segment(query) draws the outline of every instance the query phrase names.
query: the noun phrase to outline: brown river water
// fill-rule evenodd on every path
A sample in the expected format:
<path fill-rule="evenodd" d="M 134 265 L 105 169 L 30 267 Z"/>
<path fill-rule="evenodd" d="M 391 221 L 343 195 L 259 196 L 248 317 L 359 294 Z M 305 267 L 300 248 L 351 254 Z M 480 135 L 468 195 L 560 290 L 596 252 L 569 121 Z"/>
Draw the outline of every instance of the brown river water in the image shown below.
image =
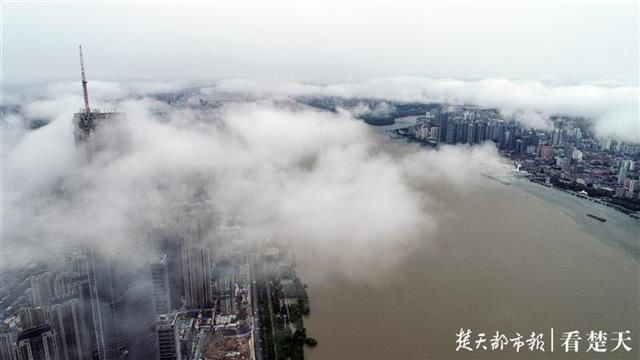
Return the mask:
<path fill-rule="evenodd" d="M 360 282 L 334 272 L 325 276 L 313 276 L 322 270 L 303 251 L 298 254 L 297 273 L 308 285 L 312 313 L 305 321 L 308 334 L 318 340 L 319 346 L 305 351 L 307 359 L 474 359 L 565 358 L 586 359 L 619 358 L 640 359 L 640 263 L 637 256 L 640 222 L 615 211 L 524 180 L 515 180 L 511 186 L 490 182 L 471 194 L 441 196 L 439 200 L 448 215 L 440 218 L 436 232 L 424 240 L 416 239 L 416 250 L 406 256 L 384 276 L 373 282 Z M 472 345 L 478 331 L 493 335 L 497 330 L 511 338 L 518 332 L 526 337 L 533 331 L 544 333 L 545 352 L 531 352 L 525 347 L 517 354 L 510 343 L 503 351 L 480 350 L 456 352 L 456 334 L 461 328 L 470 329 Z M 609 332 L 608 349 L 615 346 L 612 332 L 630 329 L 632 352 L 585 353 L 589 330 Z M 561 346 L 561 332 L 579 330 L 583 339 L 578 353 L 566 354 Z M 608 219 L 605 223 L 586 217 L 587 212 L 597 214 Z M 550 328 L 555 333 L 554 352 L 550 351 Z"/>

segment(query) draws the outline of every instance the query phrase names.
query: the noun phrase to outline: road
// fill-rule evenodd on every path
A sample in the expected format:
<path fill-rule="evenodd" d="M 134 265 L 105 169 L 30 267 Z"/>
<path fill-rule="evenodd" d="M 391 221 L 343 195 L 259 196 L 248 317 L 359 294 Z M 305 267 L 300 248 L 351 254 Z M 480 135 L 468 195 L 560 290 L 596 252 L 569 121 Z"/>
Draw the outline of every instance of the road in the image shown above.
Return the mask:
<path fill-rule="evenodd" d="M 267 295 L 268 306 L 271 325 L 271 330 L 273 342 L 274 343 L 269 345 L 273 346 L 273 347 L 275 359 L 278 359 L 278 350 L 276 344 L 275 338 L 276 336 L 275 325 L 275 321 L 272 303 L 271 293 L 271 289 L 270 284 L 271 284 L 271 280 L 267 279 L 265 279 Z"/>
<path fill-rule="evenodd" d="M 198 360 L 199 360 L 203 359 L 202 354 L 202 347 L 204 339 L 206 336 L 204 329 L 201 329 L 199 334 L 198 335 L 198 340 L 196 348 L 194 352 L 194 356 L 193 359 Z"/>
<path fill-rule="evenodd" d="M 263 360 L 262 340 L 260 334 L 260 316 L 257 295 L 257 285 L 255 280 L 253 280 L 253 274 L 255 274 L 254 263 L 253 259 L 251 259 L 249 269 L 249 281 L 251 285 L 251 303 L 253 322 L 252 327 L 254 343 L 255 360 Z"/>

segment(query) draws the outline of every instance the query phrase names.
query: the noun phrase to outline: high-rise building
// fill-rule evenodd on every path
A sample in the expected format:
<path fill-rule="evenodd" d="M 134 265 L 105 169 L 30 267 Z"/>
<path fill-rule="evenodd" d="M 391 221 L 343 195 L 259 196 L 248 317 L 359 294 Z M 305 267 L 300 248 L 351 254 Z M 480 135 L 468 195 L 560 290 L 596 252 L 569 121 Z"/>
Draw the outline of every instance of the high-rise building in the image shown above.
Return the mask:
<path fill-rule="evenodd" d="M 87 327 L 85 323 L 85 310 L 80 300 L 76 299 L 69 299 L 69 300 L 51 305 L 49 315 L 51 326 L 57 336 L 58 354 L 59 360 L 81 360 L 87 358 L 91 354 L 90 347 L 90 339 Z"/>
<path fill-rule="evenodd" d="M 500 149 L 510 150 L 511 149 L 510 145 L 512 141 L 513 137 L 513 134 L 510 129 L 506 129 L 503 134 L 502 139 L 500 143 Z"/>
<path fill-rule="evenodd" d="M 96 332 L 94 325 L 93 309 L 92 305 L 91 296 L 92 292 L 90 288 L 87 268 L 85 271 L 85 277 L 76 283 L 77 293 L 77 298 L 82 305 L 84 310 L 83 313 L 84 321 L 87 331 L 87 336 L 89 343 L 89 353 L 92 359 L 98 359 Z"/>
<path fill-rule="evenodd" d="M 440 141 L 440 128 L 436 126 L 432 127 L 431 127 L 429 131 L 429 139 L 436 143 L 437 145 Z"/>
<path fill-rule="evenodd" d="M 193 245 L 185 244 L 183 251 L 183 261 L 184 271 L 183 269 L 185 292 L 186 308 L 202 308 L 211 307 L 212 303 L 210 276 L 210 260 L 209 249 L 204 246 L 198 245 Z"/>
<path fill-rule="evenodd" d="M 53 274 L 49 272 L 44 273 L 32 276 L 30 280 L 31 284 L 32 294 L 32 302 L 34 306 L 43 306 L 48 305 L 50 300 L 54 296 L 53 287 Z"/>
<path fill-rule="evenodd" d="M 494 132 L 494 136 L 492 140 L 497 143 L 501 148 L 504 143 L 504 135 L 505 129 L 503 123 L 499 123 L 495 125 Z"/>
<path fill-rule="evenodd" d="M 120 354 L 118 352 L 118 346 L 116 342 L 115 319 L 115 300 L 113 284 L 113 272 L 109 263 L 91 253 L 89 257 L 88 268 L 88 286 L 92 315 L 92 322 L 94 326 L 95 352 L 99 359 L 118 359 Z"/>
<path fill-rule="evenodd" d="M 27 329 L 40 326 L 48 323 L 48 319 L 46 310 L 42 307 L 24 307 L 19 310 L 18 314 L 20 321 L 22 329 Z"/>
<path fill-rule="evenodd" d="M 166 254 L 161 254 L 152 257 L 150 263 L 152 284 L 153 288 L 153 296 L 155 312 L 157 314 L 167 314 L 170 310 L 170 301 L 171 299 L 170 292 L 168 260 Z"/>
<path fill-rule="evenodd" d="M 95 255 L 91 255 L 88 274 L 88 278 L 95 335 L 96 351 L 101 360 L 132 359 L 149 360 L 157 358 L 157 346 L 155 328 L 156 321 L 153 307 L 151 283 L 148 267 L 140 267 L 130 264 L 126 266 L 119 264 L 114 260 L 103 259 Z"/>
<path fill-rule="evenodd" d="M 486 135 L 485 140 L 489 140 L 494 141 L 495 124 L 493 122 L 489 122 L 488 124 L 487 122 Z"/>
<path fill-rule="evenodd" d="M 547 160 L 551 159 L 553 156 L 553 148 L 549 145 L 543 142 L 540 142 L 538 146 L 538 157 Z"/>
<path fill-rule="evenodd" d="M 457 135 L 457 126 L 456 122 L 452 121 L 448 121 L 446 129 L 445 139 L 445 143 L 450 144 L 454 144 L 456 143 Z"/>
<path fill-rule="evenodd" d="M 74 114 L 73 121 L 74 131 L 74 135 L 76 146 L 84 150 L 79 153 L 85 162 L 93 160 L 100 151 L 106 148 L 108 144 L 113 144 L 112 149 L 117 149 L 125 143 L 126 137 L 122 136 L 119 126 L 119 124 L 125 117 L 124 113 L 110 112 L 103 112 L 90 107 L 87 84 L 85 73 L 82 47 L 80 47 L 80 58 L 82 82 L 84 102 L 84 108 L 79 112 Z"/>
<path fill-rule="evenodd" d="M 516 154 L 520 154 L 524 153 L 525 150 L 524 143 L 521 138 L 516 140 L 515 148 L 515 152 Z"/>
<path fill-rule="evenodd" d="M 465 143 L 466 139 L 466 135 L 467 129 L 466 123 L 464 123 L 460 117 L 456 121 L 456 136 L 454 142 L 455 143 Z"/>
<path fill-rule="evenodd" d="M 467 126 L 466 141 L 467 144 L 473 144 L 475 140 L 475 123 L 470 122 Z"/>
<path fill-rule="evenodd" d="M 487 124 L 483 122 L 477 122 L 476 125 L 475 137 L 474 142 L 477 143 L 481 143 L 485 141 L 486 139 Z"/>
<path fill-rule="evenodd" d="M 83 273 L 73 272 L 62 272 L 54 274 L 53 289 L 54 298 L 51 301 L 61 298 L 76 297 L 78 296 L 78 284 L 81 282 L 86 280 L 86 268 Z"/>
<path fill-rule="evenodd" d="M 143 278 L 135 275 L 124 280 L 123 284 L 127 287 L 120 289 L 124 299 L 124 317 L 118 324 L 118 331 L 123 334 L 126 340 L 126 351 L 127 359 L 146 360 L 156 360 L 158 357 L 158 347 L 156 329 L 156 317 L 152 300 L 153 292 L 150 279 L 146 277 Z M 148 267 L 144 269 L 148 275 Z"/>
<path fill-rule="evenodd" d="M 629 160 L 625 160 L 621 162 L 621 163 L 618 174 L 618 178 L 617 180 L 619 185 L 623 184 L 627 176 L 630 167 L 633 161 Z"/>
<path fill-rule="evenodd" d="M 178 309 L 182 303 L 182 298 L 184 294 L 183 267 L 182 260 L 182 249 L 184 242 L 183 237 L 179 235 L 176 227 L 170 230 L 165 228 L 154 229 L 150 234 L 153 239 L 153 243 L 157 245 L 157 252 L 168 255 L 167 256 L 170 291 L 170 309 Z"/>
<path fill-rule="evenodd" d="M 16 340 L 14 332 L 4 331 L 0 331 L 0 359 L 7 360 L 16 360 L 16 350 L 15 346 Z"/>
<path fill-rule="evenodd" d="M 76 146 L 82 150 L 79 154 L 82 160 L 86 162 L 94 160 L 99 154 L 109 148 L 115 152 L 121 150 L 125 145 L 125 137 L 120 130 L 120 124 L 125 118 L 124 113 L 110 112 L 101 112 L 93 109 L 89 112 L 81 112 L 74 114 L 73 120 L 74 128 L 74 135 Z"/>
<path fill-rule="evenodd" d="M 58 360 L 57 350 L 57 346 L 54 333 L 48 323 L 19 332 L 17 339 L 17 360 Z"/>
<path fill-rule="evenodd" d="M 514 150 L 516 145 L 516 141 L 520 134 L 519 129 L 515 124 L 511 124 L 508 128 L 510 135 L 509 139 L 506 142 L 506 149 L 509 150 Z"/>
<path fill-rule="evenodd" d="M 606 139 L 601 139 L 601 143 L 600 141 L 602 151 L 603 150 L 610 150 L 613 145 L 614 141 L 612 138 L 604 138 Z"/>
<path fill-rule="evenodd" d="M 212 211 L 206 200 L 206 188 L 200 188 L 199 184 L 195 184 L 198 190 L 194 196 L 196 201 L 179 211 L 177 218 L 179 222 L 182 244 L 181 253 L 184 294 L 187 308 L 203 308 L 210 307 L 212 300 L 210 278 L 211 267 L 210 262 L 210 248 L 206 244 L 216 243 L 211 236 L 214 226 L 214 219 Z"/>
<path fill-rule="evenodd" d="M 157 324 L 157 330 L 159 353 L 159 360 L 176 360 L 180 359 L 180 341 L 179 330 L 176 325 L 177 318 L 177 314 L 169 314 L 165 315 L 160 315 Z"/>
<path fill-rule="evenodd" d="M 552 146 L 556 147 L 562 145 L 563 141 L 563 132 L 561 129 L 555 128 L 552 133 Z"/>
<path fill-rule="evenodd" d="M 195 197 L 196 202 L 187 206 L 183 215 L 182 224 L 181 224 L 184 237 L 192 244 L 203 244 L 210 240 L 210 236 L 214 228 L 213 215 L 212 211 L 210 207 L 203 198 L 206 198 L 206 189 L 199 189 Z"/>
<path fill-rule="evenodd" d="M 441 111 L 438 116 L 439 117 L 438 122 L 438 126 L 440 130 L 439 133 L 440 139 L 439 137 L 439 142 L 444 143 L 446 143 L 446 134 L 448 123 L 448 112 L 444 111 Z"/>

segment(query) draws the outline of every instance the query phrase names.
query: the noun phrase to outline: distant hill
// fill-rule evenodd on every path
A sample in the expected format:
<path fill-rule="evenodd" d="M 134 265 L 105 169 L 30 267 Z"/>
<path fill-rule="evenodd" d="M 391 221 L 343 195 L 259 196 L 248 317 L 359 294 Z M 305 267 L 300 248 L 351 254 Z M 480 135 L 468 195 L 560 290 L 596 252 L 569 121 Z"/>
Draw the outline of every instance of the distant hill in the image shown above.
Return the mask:
<path fill-rule="evenodd" d="M 367 123 L 374 126 L 391 125 L 395 123 L 395 119 L 401 117 L 423 115 L 428 111 L 434 110 L 439 108 L 442 104 L 428 103 L 405 103 L 389 101 L 379 99 L 361 98 L 346 98 L 318 96 L 319 97 L 306 96 L 294 98 L 296 101 L 309 106 L 329 111 L 335 112 L 340 108 L 350 111 L 358 118 L 363 120 Z"/>

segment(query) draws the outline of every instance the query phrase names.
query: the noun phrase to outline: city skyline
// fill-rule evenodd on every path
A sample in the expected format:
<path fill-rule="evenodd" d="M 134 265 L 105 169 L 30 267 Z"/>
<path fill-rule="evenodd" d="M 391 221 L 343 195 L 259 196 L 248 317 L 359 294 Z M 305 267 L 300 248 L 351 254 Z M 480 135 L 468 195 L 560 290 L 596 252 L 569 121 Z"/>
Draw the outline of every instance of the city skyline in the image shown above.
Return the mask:
<path fill-rule="evenodd" d="M 0 190 L 0 360 L 215 360 L 390 359 L 563 358 L 567 356 L 637 357 L 640 346 L 640 284 L 637 280 L 640 258 L 640 126 L 638 77 L 639 3 L 630 1 L 533 2 L 481 1 L 368 3 L 274 1 L 270 3 L 134 1 L 8 1 L 2 3 Z"/>

